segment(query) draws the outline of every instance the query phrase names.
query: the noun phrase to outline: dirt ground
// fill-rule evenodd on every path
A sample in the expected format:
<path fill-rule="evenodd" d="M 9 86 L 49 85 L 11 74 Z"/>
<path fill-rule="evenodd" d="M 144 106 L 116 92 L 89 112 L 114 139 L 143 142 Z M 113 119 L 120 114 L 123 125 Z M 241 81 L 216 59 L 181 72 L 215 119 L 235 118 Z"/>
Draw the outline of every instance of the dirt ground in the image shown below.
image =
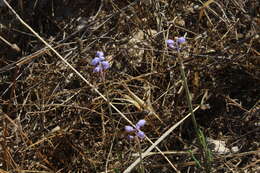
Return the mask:
<path fill-rule="evenodd" d="M 176 53 L 167 48 L 166 40 L 184 36 L 186 42 L 181 52 L 194 108 L 199 107 L 195 112 L 196 120 L 207 138 L 213 158 L 210 172 L 237 173 L 259 172 L 260 158 L 260 43 L 260 2 L 256 0 L 200 0 L 196 1 L 186 0 L 181 1 L 173 0 L 33 0 L 8 0 L 10 5 L 22 19 L 65 59 L 60 58 L 28 29 L 21 22 L 13 12 L 0 0 L 0 150 L 0 172 L 17 172 L 21 173 L 34 172 L 107 172 L 120 173 L 127 169 L 138 157 L 137 143 L 128 139 L 123 127 L 130 125 L 126 118 L 135 124 L 139 119 L 145 119 L 147 124 L 141 129 L 149 139 L 154 142 L 189 113 Z M 199 151 L 191 119 L 189 117 L 157 145 L 179 172 L 203 172 L 205 168 L 199 166 L 202 157 Z M 176 172 L 165 158 L 155 148 L 150 155 L 143 158 L 144 172 L 155 173 L 167 173 Z M 97 51 L 103 51 L 111 67 L 101 73 L 93 72 L 94 66 L 90 64 Z M 145 138 L 141 143 L 141 150 L 146 151 L 152 144 Z M 130 172 L 141 172 L 138 165 Z M 83 76 L 76 74 L 64 60 Z"/>

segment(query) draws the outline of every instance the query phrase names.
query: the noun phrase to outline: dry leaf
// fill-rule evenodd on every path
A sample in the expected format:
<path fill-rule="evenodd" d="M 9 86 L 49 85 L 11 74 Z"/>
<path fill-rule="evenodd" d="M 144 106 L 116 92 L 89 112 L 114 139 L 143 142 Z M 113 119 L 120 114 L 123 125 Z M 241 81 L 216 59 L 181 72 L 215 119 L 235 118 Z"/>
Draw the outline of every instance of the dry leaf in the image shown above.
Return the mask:
<path fill-rule="evenodd" d="M 202 8 L 201 8 L 199 16 L 199 20 L 202 20 L 200 19 L 204 16 L 205 10 L 209 5 L 215 1 L 216 0 L 208 0 L 208 1 L 204 3 Z"/>

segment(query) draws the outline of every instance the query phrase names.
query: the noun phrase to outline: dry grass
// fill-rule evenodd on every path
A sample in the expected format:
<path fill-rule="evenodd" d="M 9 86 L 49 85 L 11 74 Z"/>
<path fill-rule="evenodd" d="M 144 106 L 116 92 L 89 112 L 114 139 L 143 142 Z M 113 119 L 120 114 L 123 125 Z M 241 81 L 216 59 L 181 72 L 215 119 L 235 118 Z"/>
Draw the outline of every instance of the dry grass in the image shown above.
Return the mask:
<path fill-rule="evenodd" d="M 258 1 L 224 1 L 220 0 L 198 1 L 115 1 L 98 1 L 94 0 L 84 1 L 39 0 L 32 1 L 20 0 L 19 3 L 9 1 L 11 5 L 24 21 L 38 33 L 51 47 L 48 47 L 23 25 L 6 6 L 0 6 L 0 100 L 1 107 L 0 125 L 0 172 L 124 172 L 137 158 L 134 143 L 130 143 L 124 136 L 123 128 L 131 122 L 135 123 L 140 119 L 147 119 L 148 125 L 143 129 L 149 138 L 142 142 L 142 147 L 148 156 L 144 158 L 145 172 L 201 172 L 188 152 L 190 149 L 198 160 L 200 156 L 194 141 L 195 136 L 190 120 L 181 121 L 188 113 L 184 91 L 174 55 L 166 50 L 165 39 L 186 35 L 187 43 L 184 53 L 186 72 L 192 94 L 194 107 L 201 106 L 195 113 L 196 117 L 206 136 L 216 140 L 223 140 L 229 149 L 238 147 L 238 152 L 221 155 L 214 153 L 213 172 L 257 172 L 259 168 L 259 115 L 259 86 L 260 82 L 259 67 L 259 31 L 260 20 L 259 11 L 260 5 Z M 104 51 L 112 67 L 107 71 L 105 81 L 92 72 L 93 68 L 90 63 L 96 51 Z M 151 141 L 160 149 L 161 153 L 154 149 L 152 154 L 149 150 L 155 147 Z M 55 49 L 59 55 L 50 50 Z"/>

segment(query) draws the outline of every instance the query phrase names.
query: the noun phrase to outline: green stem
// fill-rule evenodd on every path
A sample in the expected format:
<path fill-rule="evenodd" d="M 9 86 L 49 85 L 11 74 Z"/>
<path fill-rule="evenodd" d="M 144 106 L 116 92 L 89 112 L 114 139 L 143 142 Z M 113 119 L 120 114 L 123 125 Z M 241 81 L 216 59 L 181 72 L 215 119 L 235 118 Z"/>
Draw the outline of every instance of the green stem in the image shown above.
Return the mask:
<path fill-rule="evenodd" d="M 187 105 L 188 103 L 189 110 L 191 114 L 192 121 L 196 134 L 197 138 L 199 142 L 203 158 L 204 158 L 205 162 L 205 166 L 206 172 L 210 173 L 210 160 L 211 160 L 207 145 L 205 138 L 202 131 L 200 131 L 197 123 L 195 117 L 193 110 L 192 101 L 190 93 L 187 82 L 186 76 L 185 74 L 183 60 L 180 54 L 180 51 L 178 51 L 178 58 L 181 75 L 183 82 L 183 83 L 186 93 Z M 204 154 L 203 152 L 204 150 Z"/>
<path fill-rule="evenodd" d="M 179 65 L 180 69 L 181 75 L 183 82 L 186 93 L 186 97 L 190 113 L 191 113 L 192 120 L 193 124 L 197 137 L 199 137 L 198 125 L 197 124 L 193 110 L 193 109 L 190 93 L 188 86 L 187 81 L 185 74 L 183 61 L 181 55 L 180 57 L 180 52 L 178 52 L 178 59 L 180 66 Z"/>

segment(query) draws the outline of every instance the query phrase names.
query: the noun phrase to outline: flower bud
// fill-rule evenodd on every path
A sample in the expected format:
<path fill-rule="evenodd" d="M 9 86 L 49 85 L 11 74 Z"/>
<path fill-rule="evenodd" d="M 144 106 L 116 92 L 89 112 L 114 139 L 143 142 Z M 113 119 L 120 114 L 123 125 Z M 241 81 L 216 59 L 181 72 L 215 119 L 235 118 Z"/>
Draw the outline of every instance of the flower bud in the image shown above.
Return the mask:
<path fill-rule="evenodd" d="M 186 42 L 186 39 L 183 37 L 181 37 L 177 39 L 177 42 L 180 44 L 182 44 Z"/>
<path fill-rule="evenodd" d="M 96 54 L 97 57 L 104 57 L 104 53 L 101 51 L 97 51 Z"/>
<path fill-rule="evenodd" d="M 145 125 L 146 124 L 146 120 L 142 119 L 141 121 L 140 119 L 136 125 L 136 127 L 140 127 L 139 128 Z"/>
<path fill-rule="evenodd" d="M 134 130 L 135 129 L 131 126 L 125 126 L 125 131 L 128 132 L 133 132 Z"/>
<path fill-rule="evenodd" d="M 138 131 L 136 135 L 140 138 L 143 139 L 145 137 L 145 133 L 142 131 Z"/>
<path fill-rule="evenodd" d="M 107 61 L 102 61 L 101 63 L 104 69 L 105 70 L 109 68 L 110 66 L 109 62 Z"/>

